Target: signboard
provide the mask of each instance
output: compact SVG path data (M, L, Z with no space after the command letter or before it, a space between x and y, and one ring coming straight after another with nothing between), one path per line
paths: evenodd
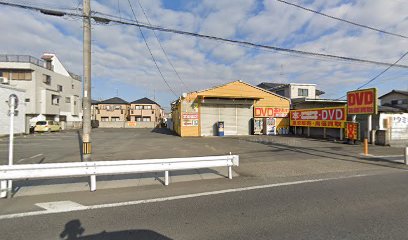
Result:
M254 117L258 118L259 117L264 117L268 118L273 117L282 117L282 118L290 116L289 115L289 110L288 108L272 107L254 107Z
M354 115L365 114L377 114L377 92L376 88L373 88L369 89L365 89L347 92L347 113L350 114Z
M182 113L182 126L198 126L199 118L199 114L197 113Z
M312 109L290 110L290 125L293 126L318 127L335 128L344 128L344 125L347 119L346 115L346 111L345 107L333 107L329 108L318 108Z
M346 122L345 127L345 138L349 139L350 140L359 140L360 136L359 135L359 123L355 122Z

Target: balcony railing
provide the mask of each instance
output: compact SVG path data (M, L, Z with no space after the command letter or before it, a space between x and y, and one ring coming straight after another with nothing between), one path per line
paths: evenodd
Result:
M44 67L45 62L44 61L34 57L27 55L8 55L0 54L0 62L16 62L27 63L31 63L38 66L43 67Z

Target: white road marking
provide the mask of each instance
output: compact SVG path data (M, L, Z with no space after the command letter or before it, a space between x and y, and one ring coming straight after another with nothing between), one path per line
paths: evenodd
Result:
M142 204L162 202L183 199L200 197L205 196L217 195L221 194L246 191L253 190L270 188L293 185L320 182L333 180L337 180L368 176L366 175L353 175L351 176L340 177L332 178L316 179L279 183L239 188L237 188L207 192L175 196L142 200L115 203L86 206L75 203L69 207L68 204L59 204L63 207L55 207L50 210L51 206L55 206L55 202L47 203L39 203L35 205L48 209L43 211L36 211L4 215L0 215L0 220L18 218L32 216L45 215L55 213L60 213L78 211L98 209L109 208Z
M40 203L34 204L37 206L45 209L50 212L59 212L64 211L62 212L70 211L74 211L86 209L86 207L80 204L70 201L59 201L55 202L50 202Z
M26 160L30 159L34 159L35 158L44 155L42 154L43 153L32 156L28 158L19 159L17 162L19 163Z

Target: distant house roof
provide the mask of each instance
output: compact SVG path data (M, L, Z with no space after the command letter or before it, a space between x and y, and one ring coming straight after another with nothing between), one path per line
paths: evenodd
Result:
M290 84L284 83L276 83L266 82L262 82L262 83L257 85L257 86L266 90L272 89L274 88L281 87L289 85Z
M392 106L394 107L388 106L378 106L378 111L381 112L388 113L386 112L393 113L401 113L408 112L408 109L402 108L403 107L398 107Z
M385 94L379 97L379 99L380 99L390 94L395 93L404 95L408 96L408 91L396 90L392 90L392 91Z
M293 100L292 98L292 103L310 102L316 102L333 103L342 103L346 104L347 102L347 100L333 99L327 99L319 98L315 99L309 98L294 98Z
M100 101L96 100L91 100L91 104L94 105L98 104Z
M115 98L112 98L105 100L99 102L99 104L128 104L128 102L118 97L113 97Z
M132 102L130 103L133 104L154 104L159 105L159 104L152 100L148 98L144 97L144 98L139 99Z
M291 84L285 83L279 83L265 82L261 82L263 83L256 85L259 87L267 90L270 91L277 90L288 86ZM325 92L321 90L316 89L315 94L318 96L323 95Z

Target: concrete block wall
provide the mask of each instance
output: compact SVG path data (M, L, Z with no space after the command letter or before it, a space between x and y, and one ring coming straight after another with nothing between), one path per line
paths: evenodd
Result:
M155 128L155 122L132 122L124 121L108 122L104 122L100 121L99 124L99 128Z

